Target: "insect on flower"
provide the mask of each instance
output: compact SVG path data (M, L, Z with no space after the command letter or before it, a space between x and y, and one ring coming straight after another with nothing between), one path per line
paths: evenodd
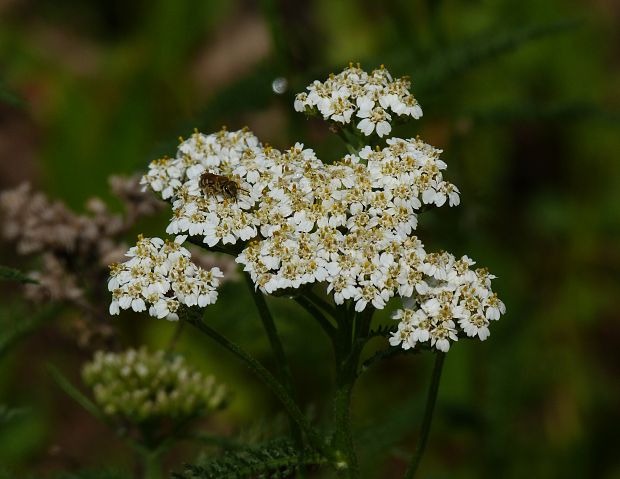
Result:
M206 196L214 196L220 194L225 198L236 199L239 192L248 192L239 186L238 181L227 176L214 174L215 173L205 172L200 177L199 186Z

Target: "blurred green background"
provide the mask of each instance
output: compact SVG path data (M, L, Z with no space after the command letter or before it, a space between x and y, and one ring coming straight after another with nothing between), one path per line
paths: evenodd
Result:
M174 153L178 135L188 136L195 127L207 133L225 124L232 130L248 125L264 141L282 149L302 140L328 162L347 152L323 123L293 112L293 95L311 82L354 61L369 69L385 64L395 76L410 75L425 117L397 129L398 136L418 136L444 151L448 179L460 187L463 201L458 208L437 210L420 218L419 235L429 248L468 254L499 277L493 285L509 309L485 343L462 341L448 355L432 434L420 478L620 478L620 300L620 3L611 0L381 1L237 1L5 0L0 2L0 190L27 181L77 210L93 195L111 200L106 179L110 174L141 172L152 158ZM52 362L78 383L79 366L87 357L67 339L66 321L74 312L66 309L0 361L0 402L24 411L0 429L0 464L22 474L100 466L130 468L131 457L112 433L64 395L50 377L45 365ZM366 477L400 477L414 445L431 364L425 355L389 360L369 371L355 390L354 413ZM210 419L204 427L226 434L263 437L287 428L276 401L237 361L205 339L184 333L178 348L237 392L231 409ZM272 300L302 402L318 419L328 415L332 357L327 343L311 320L284 299ZM272 366L267 342L243 283L228 283L210 314L214 325ZM172 324L127 314L112 320L129 345L163 346L173 332ZM197 455L197 446L180 446L167 460L172 469ZM0 253L2 263L25 269L33 265L2 243ZM3 315L14 311L20 289L2 288ZM141 228L146 235L162 235L169 211ZM278 78L287 79L286 93L275 94L271 83Z

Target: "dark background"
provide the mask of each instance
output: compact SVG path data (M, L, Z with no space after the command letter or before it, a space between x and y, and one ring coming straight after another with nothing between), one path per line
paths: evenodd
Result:
M418 136L444 151L448 178L462 190L460 207L439 209L420 218L419 235L429 247L471 256L498 276L493 286L507 305L507 315L492 327L489 341L456 343L448 354L432 435L420 478L620 478L619 288L620 270L620 3L611 0L383 1L133 1L5 0L0 2L0 189L26 181L79 211L93 194L111 201L106 178L111 174L143 171L150 160L175 151L178 135L188 136L195 127L207 134L225 124L232 130L248 125L263 141L282 149L302 140L328 162L347 152L322 122L307 120L292 109L293 95L311 82L358 60L368 71L384 63L395 76L410 75L425 117L395 130L399 136ZM0 403L25 409L22 415L0 428L0 464L23 474L104 465L129 469L132 457L113 434L86 413L56 386L45 367L51 361L77 382L84 354L73 347L66 324L75 312L68 307L0 361ZM354 416L367 477L401 475L414 444L430 369L429 357L423 355L390 360L370 371L355 389ZM253 439L274 435L287 426L274 399L237 361L207 341L184 333L178 348L203 370L214 373L237 393L230 409L205 422L209 430ZM329 412L331 352L316 325L284 299L272 301L304 406L320 418ZM228 283L218 303L209 309L214 325L272 366L267 343L242 283ZM172 324L126 313L113 320L128 345L162 346L172 333ZM36 266L27 258L16 257L10 244L0 244L1 263L28 270ZM194 458L199 448L181 445L167 458L170 469ZM19 299L19 288L0 290L3 317L12 314ZM169 211L139 229L147 235L162 236ZM279 96L271 89L274 78L285 77L289 89Z

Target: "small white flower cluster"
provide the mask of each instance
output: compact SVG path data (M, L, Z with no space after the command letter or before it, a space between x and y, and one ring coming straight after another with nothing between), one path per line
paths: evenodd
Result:
M291 214L294 206L284 198L284 192L293 189L306 170L321 169L322 165L312 150L306 149L300 144L283 153L273 148L260 144L254 135L246 130L231 132L224 130L207 136L197 132L180 145L178 158L153 161L142 181L161 194L164 199L172 195L173 217L167 229L168 234L186 234L203 237L203 241L211 247L219 243L226 245L251 239L260 233L266 235L271 223ZM200 176L206 172L238 182L240 191L236 198L204 193L200 186Z
M349 124L354 116L359 120L356 126L364 135L368 136L375 132L380 138L391 133L391 123L393 116L418 118L422 117L422 109L410 91L411 82L405 77L394 80L384 65L368 74L358 66L351 65L337 75L331 75L323 82L315 81L307 87L308 91L296 95L294 109L300 112L312 112L317 110L325 119L341 125Z
M178 320L177 310L180 304L203 307L215 302L217 298L216 289L223 274L216 266L207 272L190 261L191 253L180 244L185 238L180 236L173 242L155 238L145 238L140 236L136 245L125 254L131 259L123 263L111 265L108 286L113 298L109 310L110 314L115 315L122 309L132 309L137 312L145 311L149 304L149 315L162 319Z
M218 133L210 135L203 135L196 132L188 141L182 141L179 147L176 158L165 157L151 162L147 174L143 176L140 182L144 188L148 186L166 200L176 196L182 185L190 178L199 177L204 168L224 166L231 160L239 159L243 153L260 145L256 136L246 129L235 132L229 132L223 129Z
M132 349L118 353L99 351L95 353L93 360L85 365L82 370L82 376L85 383L93 389L95 401L107 416L118 417L135 424L156 420L171 419L178 423L190 417L220 408L225 405L228 397L227 389L216 382L214 377L204 375L187 364L182 356L169 357L165 351L148 352L144 347L138 350Z
M483 268L473 271L469 268L475 263L465 255L457 261L453 255L446 252L427 255L419 270L423 275L421 280L416 286L416 295L404 301L404 309L398 309L392 318L399 321L398 330L391 335L390 342L391 346L400 346L405 350L415 347L417 343L422 343L430 341L430 345L441 351L449 351L451 341L457 341L459 336L476 337L484 341L490 334L488 327L490 321L499 319L501 314L505 314L505 305L491 289L491 280L496 277Z

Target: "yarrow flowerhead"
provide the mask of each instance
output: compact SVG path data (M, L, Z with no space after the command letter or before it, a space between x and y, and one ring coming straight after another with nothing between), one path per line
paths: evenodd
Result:
M394 117L419 119L422 115L422 109L410 91L411 82L405 77L394 80L384 65L368 74L358 66L351 65L336 75L332 74L323 82L315 81L307 87L307 91L296 95L294 106L296 111L311 113L318 111L324 119L341 126L352 123L367 137L374 132L380 137L388 135L391 131L391 123Z
M148 310L151 316L173 320L179 320L176 312L180 305L204 307L215 302L217 298L217 287L222 274L217 266L207 271L193 264L190 259L191 253L180 244L185 238L179 237L174 241L163 240L159 238L145 238L140 236L136 245L125 254L131 259L123 263L111 265L108 286L113 298L109 310L112 315L119 314L121 309L132 309L137 312Z
M95 401L106 415L137 424L164 419L170 419L177 422L218 409L225 406L228 396L227 388L216 382L214 377L204 375L187 364L182 356L169 357L165 351L150 352L143 348L138 350L131 349L120 353L97 351L92 361L84 366L82 372L83 380L93 391Z
M477 337L484 341L490 334L488 327L490 321L499 319L500 315L505 313L505 305L491 289L491 280L496 277L483 268L472 271L470 268L474 263L467 255L458 260L452 255L446 252L427 255L420 269L423 279L416 288L416 295L404 301L404 308L397 310L392 317L399 321L398 328L391 336L390 341L391 346L400 346L406 349L415 347L417 343L428 342L437 349L445 352L449 350L451 342L457 341L459 337Z
M458 261L447 253L427 253L416 233L419 213L431 207L456 206L461 202L459 189L442 177L447 165L440 158L441 151L417 139L388 138L384 147L365 147L332 163L323 163L312 150L299 143L284 152L263 144L247 129L230 132L225 129L212 135L195 134L180 144L176 158L153 161L142 183L172 202L173 215L167 230L169 234L186 234L203 241L208 247L234 245L234 254L257 287L266 293L297 289L310 283L321 283L337 304L352 301L358 313L370 306L381 310L393 296L399 296L410 306L398 313L403 319L391 342L406 349L430 339L430 345L444 351L462 334L486 339L488 320L498 319L505 308L490 289L490 280L493 276L466 270L473 262L465 257ZM367 111L382 111L387 115L421 117L421 109L409 91L408 79L393 80L385 68L368 73L352 66L322 82L315 82L296 98L295 109L305 111L316 109L333 122L347 124L354 115L361 119L358 128L367 135ZM201 179L205 174L233 181L239 191L235 197L204 189ZM377 122L373 127L381 136L389 133L390 128ZM411 311L429 332L426 337L421 326L412 327Z

